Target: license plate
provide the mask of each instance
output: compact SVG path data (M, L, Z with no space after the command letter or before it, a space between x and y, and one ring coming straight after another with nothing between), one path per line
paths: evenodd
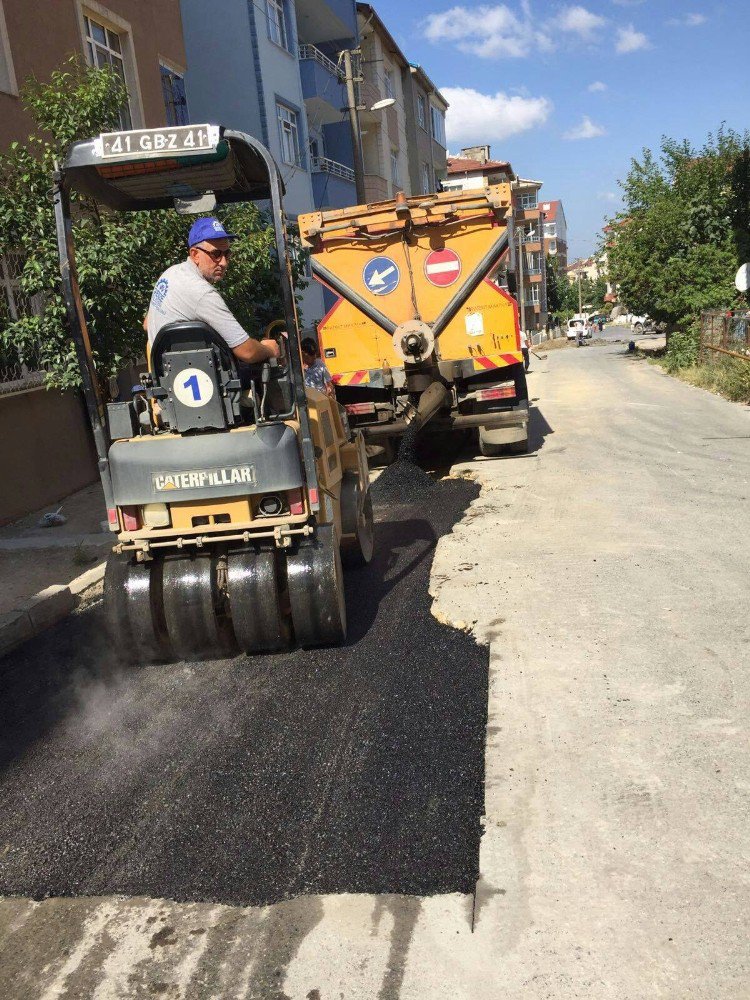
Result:
M100 135L96 143L96 152L104 159L120 159L129 157L160 156L175 154L205 153L217 150L219 139L219 127L210 125L195 125L105 133Z

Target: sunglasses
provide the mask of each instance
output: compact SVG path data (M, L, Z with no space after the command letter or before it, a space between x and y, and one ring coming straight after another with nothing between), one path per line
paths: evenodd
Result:
M214 249L216 250L209 250L198 245L195 249L199 249L210 257L214 263L220 263L223 257L229 260L231 254L231 248L224 250Z

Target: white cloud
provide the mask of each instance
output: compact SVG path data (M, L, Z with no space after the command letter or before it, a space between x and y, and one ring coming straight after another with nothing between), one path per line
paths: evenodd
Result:
M638 6L642 4L646 0L612 0L613 3L619 6Z
M556 19L555 24L561 31L579 35L583 40L591 40L595 35L597 30L603 27L606 22L604 18L587 10L581 6L565 7Z
M645 34L636 30L632 25L623 28L619 28L617 32L616 51L621 54L631 53L642 49L646 49L651 47L649 40Z
M608 89L607 85L601 81L595 81L590 84L587 88L588 91L592 93L603 92Z
M706 23L707 19L706 15L699 13L689 13L681 17L668 19L667 23L669 26L680 27L696 27Z
M599 200L603 200L609 202L615 202L619 200L619 196L614 192L599 192L597 196Z
M546 123L552 110L552 104L546 97L534 97L510 96L504 93L484 94L473 89L460 87L441 87L440 91L449 103L446 119L446 131L448 139L452 144L468 144L472 142L497 142Z
M606 130L601 126L594 124L588 116L584 116L579 124L563 134L563 139L570 140L581 140L590 139L602 136L606 134Z
M485 4L475 7L455 6L444 12L429 15L423 23L426 38L433 43L452 42L464 53L487 59L500 58L526 58L540 51L549 52L555 47L549 30L554 26L546 26L533 17L529 0L521 0L520 7L516 10L505 4Z

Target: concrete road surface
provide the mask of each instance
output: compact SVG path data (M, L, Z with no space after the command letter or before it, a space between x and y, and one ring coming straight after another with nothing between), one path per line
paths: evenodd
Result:
M428 489L418 482L387 482L378 509L381 554L349 591L355 637L345 650L111 675L81 651L96 626L96 610L2 665L3 749L0 765L0 907L0 996L19 1000L134 997L414 1000L741 998L750 997L750 791L748 735L750 636L747 539L750 534L750 411L673 380L616 345L555 351L532 367L534 455L497 461L460 457L452 474L479 477L482 492L458 479Z

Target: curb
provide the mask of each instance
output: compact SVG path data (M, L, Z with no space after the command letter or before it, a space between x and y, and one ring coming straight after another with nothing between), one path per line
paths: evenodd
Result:
M77 577L68 585L52 585L23 602L15 609L0 616L0 656L6 654L66 617L89 596L88 592L99 585L104 577L106 563L101 563Z

